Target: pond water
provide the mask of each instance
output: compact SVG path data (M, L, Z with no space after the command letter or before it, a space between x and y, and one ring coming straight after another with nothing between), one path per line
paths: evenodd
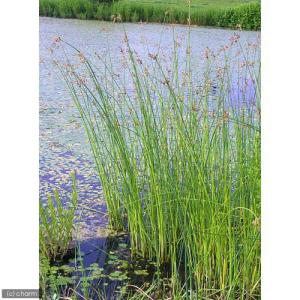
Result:
M88 21L40 17L40 198L44 201L47 193L56 187L65 198L71 189L71 180L69 175L71 170L76 170L79 196L80 218L80 238L90 243L82 245L82 250L86 248L86 252L91 253L88 263L99 261L99 257L93 250L104 246L103 231L98 229L107 227L106 207L101 188L94 166L88 143L78 113L55 65L52 60L61 58L62 52L53 52L53 41L55 37L60 37L74 46L89 57L106 52L110 52L111 62L116 69L121 68L121 53L120 49L124 43L124 30L126 30L130 44L142 58L149 53L155 53L160 46L166 55L171 55L174 33L178 36L180 41L184 44L188 35L188 27L180 25L141 24L128 24L94 21ZM217 51L229 42L236 31L212 28L192 27L190 33L192 56L191 64L201 70L202 55L207 47L213 51ZM254 32L238 31L241 45L254 44L258 42L260 33ZM186 52L182 50L180 54L183 58ZM233 59L236 52L232 51Z

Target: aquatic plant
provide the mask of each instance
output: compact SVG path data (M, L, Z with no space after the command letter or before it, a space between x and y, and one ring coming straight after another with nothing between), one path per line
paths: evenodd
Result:
M160 52L148 54L148 60L142 60L130 44L125 33L126 49L122 50L125 67L123 77L104 59L100 58L101 67L97 66L79 51L67 43L77 54L86 71L84 75L69 64L59 66L65 81L81 116L89 139L107 203L111 226L118 229L129 228L132 254L137 254L155 261L158 268L167 263L171 270L172 299L201 299L206 297L220 299L249 299L259 297L260 293L260 83L259 62L251 62L252 54L241 47L238 35L234 35L228 44L215 53L207 49L203 56L205 66L202 78L197 78L201 85L195 83L194 70L196 66L191 67L191 49L187 44L185 61L179 61L178 44L174 37L173 56L168 66ZM231 62L229 53L238 48L239 57L237 66Z
M61 298L82 299L82 298L88 299L92 281L103 277L102 270L96 263L85 269L82 262L83 260L81 252L79 251L80 243L78 242L79 247L74 249L74 258L65 263L51 262L48 257L41 255L40 258L40 263L39 282L41 294L40 299L57 299Z
M78 198L76 188L75 173L72 173L72 193L70 201L67 205L63 205L61 198L57 190L54 191L53 195L49 194L47 203L40 203L39 216L40 223L39 226L39 247L41 256L46 258L51 261L62 259L69 249L70 243L73 237L73 227Z

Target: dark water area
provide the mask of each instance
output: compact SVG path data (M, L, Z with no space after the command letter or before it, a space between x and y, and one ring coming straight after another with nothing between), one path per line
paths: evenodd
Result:
M69 279L73 282L68 282L64 287L65 296L77 286L76 290L78 299L87 299L83 296L79 296L84 294L84 285L81 284L87 279L88 285L88 299L114 299L120 299L121 290L129 284L137 286L149 286L153 279L158 278L158 274L164 278L165 282L169 275L170 267L165 265L158 269L155 262L149 261L137 255L132 256L130 249L129 234L124 232L113 235L101 237L86 239L82 241L77 241L75 249L66 255L62 261L56 261L51 264L57 268L59 276ZM136 292L135 290L127 287L126 293Z

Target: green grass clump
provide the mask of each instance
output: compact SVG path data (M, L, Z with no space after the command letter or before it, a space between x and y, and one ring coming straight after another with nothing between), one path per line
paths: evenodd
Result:
M162 1L154 2L140 2L124 0L118 1L113 1L112 3L83 0L40 0L40 15L43 16L67 18L93 19L109 21L114 20L126 22L148 22L171 23L188 24L189 17L192 25L225 27L230 28L240 28L250 30L260 30L260 3L256 2L233 1L225 5L220 2L216 2L207 6L206 3L186 5L184 2L180 3L166 3ZM118 20L113 16L119 16Z
M104 65L95 66L79 51L75 49L86 70L84 76L71 66L61 67L61 71L82 118L91 146L107 203L111 226L118 229L129 228L132 252L156 261L158 267L166 263L171 269L173 299L202 299L206 297L220 299L251 299L259 297L260 293L260 92L259 64L251 61L252 55L240 46L240 55L238 67L231 64L229 53L234 45L238 45L238 36L233 37L231 44L216 54L206 50L203 76L199 79L199 71L195 66L191 67L190 46L186 48L186 61L178 61L178 44L174 40L173 55L169 65L164 62L159 53L150 53L147 60L142 61L131 47L125 35L127 47L123 58L126 62L124 77L112 68L108 61L100 58ZM234 73L240 80L232 79ZM252 95L248 90L252 86Z
M82 0L40 0L39 11L40 15L45 16L63 18L68 18L89 19L93 19L96 5L90 1Z
M39 282L41 294L41 299L48 299L50 294L51 299L55 299L62 293L63 287L74 284L74 281L69 274L74 270L70 267L65 265L60 267L53 265L63 261L67 253L71 253L70 244L73 239L73 235L75 212L77 207L78 197L76 189L76 184L75 173L72 173L72 193L69 202L64 205L59 194L56 189L51 196L49 193L47 203L40 203L39 216L39 251L40 255L39 278ZM74 247L74 255L76 251Z
M39 233L39 241L40 245L39 247L41 256L46 258L51 261L62 259L67 252L73 236L73 221L74 221L78 198L76 190L75 174L72 174L73 183L71 200L68 206L63 207L59 193L55 190L53 195L48 195L48 201L45 206L40 202L39 218L40 220Z

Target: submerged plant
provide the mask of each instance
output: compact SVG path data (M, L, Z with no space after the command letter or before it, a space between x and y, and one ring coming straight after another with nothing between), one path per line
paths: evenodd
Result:
M206 297L216 299L252 299L260 296L260 230L259 226L260 212L260 94L259 64L249 62L251 55L237 43L240 36L236 35L217 54L207 49L204 55L203 74L200 85L195 83L194 68L191 62L191 50L187 44L185 61L179 61L178 46L174 38L173 55L170 64L164 63L161 53L148 53L148 59L143 61L132 47L125 35L126 49L123 53L126 67L124 79L103 59L101 69L74 48L86 70L85 77L69 64L59 66L83 121L88 136L107 203L111 226L118 229L129 228L132 252L155 261L158 267L167 263L171 269L172 299L201 299ZM229 53L238 47L240 55L238 66L231 64Z

